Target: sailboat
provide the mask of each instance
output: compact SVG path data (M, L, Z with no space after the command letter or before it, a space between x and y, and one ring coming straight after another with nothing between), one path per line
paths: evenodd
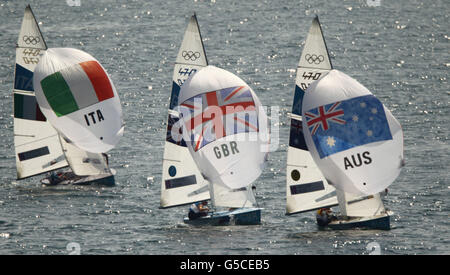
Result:
M160 209L180 206L209 199L208 183L204 179L194 162L185 142L181 136L181 128L179 124L179 113L174 109L178 104L178 100L180 88L188 78L202 68L207 66L208 62L201 35L196 15L194 14L190 19L180 48L175 63L173 74L173 81L168 114L167 133L165 143L164 151L160 201Z
M209 191L213 209L208 215L195 219L184 218L185 223L199 225L207 224L212 225L251 225L260 224L261 214L261 208L257 207L251 184L261 175L266 161L269 143L268 136L267 118L258 98L251 88L241 79L228 71L209 65L199 71L188 79L181 88L179 98L179 106L183 137L194 160L202 175L209 184ZM228 210L218 211L221 207Z
M390 229L390 217L393 213L385 209L379 194L395 181L404 165L403 150L403 133L399 123L388 109L366 88L354 79L344 73L337 70L331 70L328 74L310 85L304 98L302 108L304 134L307 146L314 160L324 175L333 185L337 190L337 196L341 212L341 216L335 216L327 226L341 230L357 226L380 229Z
M94 183L105 185L114 185L114 173L109 169L106 156L102 154L87 152L78 148L57 132L42 112L36 99L33 79L35 68L48 48L29 4L25 10L16 50L16 59L13 94L14 106L14 139L17 174L17 179L23 179L51 172L51 175L41 180L42 184L78 184L82 185Z
M166 208L180 206L203 201L210 200L218 207L234 207L233 211L222 211L210 212L208 216L192 221L185 218L184 222L200 225L252 224L258 224L260 220L260 209L241 208L245 206L253 206L256 202L250 186L230 191L228 187L218 185L213 189L205 174L198 168L189 148L189 143L183 137L181 114L179 109L181 90L185 82L199 71L208 66L208 62L201 35L196 15L194 14L190 19L180 48L177 57L174 69L172 89L169 108L167 132L164 152L161 191L160 208Z
M332 174L328 173L326 178L323 174L328 170L317 165L305 138L305 122L303 114L303 103L306 94L310 92L309 86L326 76L333 68L318 17L316 16L309 31L301 57L298 65L293 110L291 116L291 124L288 155L287 176L287 195L286 214L289 215L321 209L327 209L339 205L341 216L332 220L328 220L326 225L320 224L319 227L326 227L334 229L346 229L359 227L377 229L389 229L392 212L385 209L380 194L357 194L343 191L335 188Z
M316 165L308 149L304 138L302 124L302 103L305 92L311 83L329 72L332 67L318 17L316 16L312 22L297 69L295 92L292 111L290 115L290 131L288 153L287 152L286 191L286 214L289 215L310 211L322 208L335 206L338 205L335 188L329 184Z

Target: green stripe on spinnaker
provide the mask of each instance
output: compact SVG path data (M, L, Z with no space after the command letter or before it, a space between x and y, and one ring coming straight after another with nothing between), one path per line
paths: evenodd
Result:
M55 113L59 117L71 113L79 109L70 89L63 76L60 72L57 72L48 76L41 81L41 86L46 97L48 102Z

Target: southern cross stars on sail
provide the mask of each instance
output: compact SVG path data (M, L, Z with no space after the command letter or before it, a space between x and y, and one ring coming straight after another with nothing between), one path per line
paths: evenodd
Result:
M379 100L372 95L366 95L314 108L305 112L305 118L320 157L321 158L358 146L379 141L392 139L391 132L386 117L383 106Z

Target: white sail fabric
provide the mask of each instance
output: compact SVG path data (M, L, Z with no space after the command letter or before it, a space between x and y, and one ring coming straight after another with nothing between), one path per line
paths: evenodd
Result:
M64 138L60 136L60 141L67 161L74 174L80 176L84 176L105 174L109 174L110 172L106 158L106 157L101 154L87 152L80 149L69 142L67 142Z
M46 50L47 46L37 23L34 15L31 9L30 5L28 5L25 10L19 37L17 44L19 48L28 48Z
M31 9L28 5L25 10L16 50L16 59L14 83L13 95L14 101L14 141L16 157L17 178L21 179L64 167L68 165L64 157L57 133L41 112L38 105L34 94L33 81L33 75L35 67L47 47Z
M310 28L308 34L302 54L301 58L298 64L299 67L304 68L314 68L319 69L328 70L332 67L328 52L325 41L323 37L323 34L318 17L316 16L313 20Z
M194 14L190 19L184 35L183 41L179 50L174 68L173 77L173 82L170 101L167 132L164 150L160 205L161 208L176 206L209 199L210 197L207 181L204 180L191 155L184 140L181 138L181 134L176 135L180 130L176 127L181 127L179 120L179 114L173 110L178 104L178 99L180 88L184 81L196 72L207 65L207 59L202 40L196 16Z
M123 125L121 105L116 89L104 69L94 57L80 50L68 48L54 48L46 51L36 67L33 82L37 100L42 111L52 125L75 145L86 151L96 153L106 152L115 146L123 134Z
M385 212L385 209L379 193L373 195L365 196L361 196L337 190L337 196L339 203L339 207L343 216L352 217L369 217L379 215Z
M231 189L238 189L249 185L260 176L265 162L268 150L268 137L267 117L256 95L244 81L232 73L213 66L207 66L188 79L181 88L179 100L181 109L183 113L182 119L183 123L183 136L197 166L208 181L214 184L220 184ZM200 99L201 105L197 105Z
M332 68L325 42L317 16L313 21L307 36L306 40L297 69L295 92L291 120L289 143L287 156L286 201L286 214L291 214L308 211L324 207L329 207L337 205L335 190L326 180L315 163L307 148L303 134L301 113L302 101L307 87L314 81L327 74Z
M311 84L305 94L302 107L303 127L308 148L318 166L329 182L338 189L350 193L360 195L369 195L379 193L391 184L399 174L403 163L403 133L400 125L388 109L363 86L354 79L339 71L333 69L326 76Z
M207 59L202 40L201 34L199 28L197 19L195 13L190 19L186 30L184 36L180 49L177 56L176 63L179 64L196 65L202 67L207 66Z
M211 192L214 194L211 196L213 199L215 207L240 208L247 207L252 207L256 206L256 200L253 192L251 189L251 185L237 189L231 189L220 184L211 184Z

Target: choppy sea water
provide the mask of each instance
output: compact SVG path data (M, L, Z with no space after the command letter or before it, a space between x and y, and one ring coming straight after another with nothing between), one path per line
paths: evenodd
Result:
M450 64L449 46L450 6L446 1L371 1L376 6L369 6L365 0L329 1L218 1L93 1L79 0L80 6L69 6L65 0L30 2L49 47L75 47L90 53L99 60L111 76L120 95L126 124L125 134L117 147L109 152L111 167L115 169L117 186L111 188L89 187L41 187L39 177L16 181L13 140L12 91L15 45L27 1L1 1L0 6L0 139L0 254L68 254L67 244L78 243L81 254L369 254L368 247L378 243L382 254L450 254L449 213L449 92L448 75ZM315 14L319 15L334 67L352 76L374 93L392 112L401 123L404 131L406 166L394 184L390 186L384 205L394 211L391 231L354 230L348 231L318 231L313 212L285 217L285 170L289 120L286 114L291 111L296 68L308 29ZM187 214L187 207L162 210L158 208L163 150L173 67L188 19L196 11L210 64L236 73L250 85L258 95L263 105L280 107L279 149L273 153L263 174L256 182L258 205L263 208L262 225L199 228L183 225L182 218Z

